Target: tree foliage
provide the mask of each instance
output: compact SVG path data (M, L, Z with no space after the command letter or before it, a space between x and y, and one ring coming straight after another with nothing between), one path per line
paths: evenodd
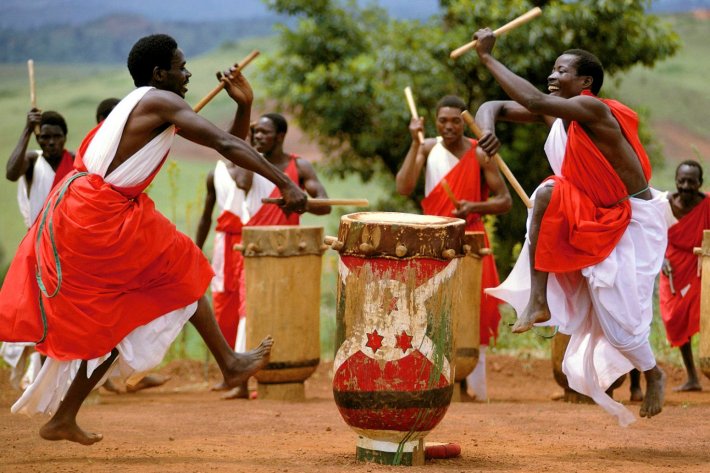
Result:
M425 21L393 20L381 9L373 6L362 8L351 1L346 3L335 0L266 0L272 10L299 18L294 29L281 27L279 53L264 64L271 93L281 106L294 114L300 126L319 142L326 156L327 171L339 174L357 173L367 180L379 169L396 174L410 144L408 129L409 113L402 90L408 85L412 87L420 115L425 117L427 136L435 136L433 109L442 95L453 94L461 96L473 112L486 100L506 98L486 69L478 61L475 52L470 52L454 61L449 58L450 51L470 40L473 32L483 26L499 27L535 6L543 8L542 16L498 39L494 52L509 68L542 88L556 58L565 49L580 48L594 52L602 61L609 76L638 64L649 66L675 53L679 46L678 36L659 17L645 13L651 2L642 0L610 0L550 1L502 0L487 2L467 0L440 0L440 13ZM496 132L505 144L501 154L529 194L550 172L542 147L547 131L538 127L501 125ZM506 273L512 264L514 247L524 236L525 208L517 199L513 211L495 220L497 256L501 270ZM421 199L420 189L413 199Z

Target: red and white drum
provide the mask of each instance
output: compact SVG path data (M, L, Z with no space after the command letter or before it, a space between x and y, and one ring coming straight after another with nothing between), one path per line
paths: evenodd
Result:
M423 439L443 418L451 401L454 385L454 363L453 312L460 307L460 265L463 254L465 221L453 218L384 212L364 212L342 216L338 238L331 246L340 252L336 343L339 347L335 356L333 387L335 402L344 420L358 435L357 456L359 460L388 464L424 464Z

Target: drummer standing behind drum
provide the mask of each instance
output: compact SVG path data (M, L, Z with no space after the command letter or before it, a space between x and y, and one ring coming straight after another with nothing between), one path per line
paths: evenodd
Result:
M396 178L396 190L402 195L409 196L414 191L422 169L425 169L425 196L421 203L424 213L429 215L450 216L458 217L467 220L466 231L484 231L486 246L489 244L482 219L482 215L507 213L512 205L512 199L495 162L482 155L476 155L477 141L464 136L464 123L460 113L467 108L462 100L455 96L444 96L436 106L436 118L437 138L429 138L420 143L417 134L423 131L423 118L412 118L409 127L412 143ZM481 349L479 361L474 371L467 379L469 393L481 401L487 398L485 378L485 349L491 339L497 337L500 314L498 308L499 300L483 294L481 299L480 318ZM483 257L482 290L500 284L493 255ZM457 199L456 206L448 195L445 188L447 184Z
M279 189L261 176L229 163L219 162L214 171L207 176L207 192L202 216L199 223L195 243L202 248L209 232L215 202L221 209L217 222L212 265L216 275L212 282L213 304L216 318L224 336L237 352L245 351L246 339L245 319L246 315L246 289L242 253L232 250L233 245L241 242L241 226L298 225L300 221L299 214L285 214L279 206L261 203L261 198L280 197ZM288 127L286 119L278 113L268 113L261 116L257 122L252 124L250 142L267 160L285 173L313 198L328 198L327 194L310 162L296 155L284 151L283 146ZM249 393L246 382L241 386L233 389L222 397L226 399L248 398ZM330 214L330 206L307 206L307 211L317 215ZM214 389L226 389L226 385L220 382Z

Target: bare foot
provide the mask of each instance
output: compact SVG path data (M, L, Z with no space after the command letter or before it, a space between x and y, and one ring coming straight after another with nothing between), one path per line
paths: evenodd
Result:
M673 388L673 392L685 392L698 391L702 391L702 387L698 380L688 380L685 384Z
M630 401L633 402L642 402L644 398L643 392L640 386L635 386L631 388L630 389Z
M646 390L646 394L641 406L639 413L641 417L645 417L650 418L658 414L662 411L664 400L664 394L666 377L665 373L656 366L650 370L644 372L647 381Z
M226 393L221 396L221 398L226 400L237 399L250 399L250 394L248 389L247 382L240 385L230 390Z
M124 387L123 389L116 385L111 379L107 379L103 385L101 387L106 390L113 393L118 394L122 394L126 392L126 390Z
M103 439L102 434L97 434L84 431L74 422L63 423L53 419L40 428L39 434L43 439L52 441L61 440L66 440L86 445L91 445Z
M528 306L521 316L519 316L516 322L511 329L513 333L522 333L531 329L535 323L547 322L551 317L549 309L546 303L542 304L529 304Z
M224 391L229 389L229 387L225 382L224 380L213 385L210 389L210 390L215 391Z
M143 377L139 382L134 385L126 385L126 391L129 393L134 393L140 390L146 389L163 385L169 380L171 379L171 377L157 374L151 374Z
M258 371L268 365L270 358L270 354L273 343L271 336L266 336L257 348L243 353L234 353L235 357L233 361L225 371L224 375L225 383L232 388L237 387L247 382L249 378Z

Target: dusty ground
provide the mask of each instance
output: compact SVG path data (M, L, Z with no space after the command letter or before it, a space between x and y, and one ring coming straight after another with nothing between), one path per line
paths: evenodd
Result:
M24 472L105 471L170 472L356 472L401 471L405 468L356 463L354 456L356 436L342 420L333 401L330 387L329 364L323 364L306 385L307 402L289 403L260 400L223 401L207 388L218 378L213 368L206 383L199 362L174 362L159 371L173 378L163 387L130 395L99 394L97 403L83 407L78 420L83 427L103 433L105 439L92 447L42 441L36 433L45 419L11 415L8 410L16 395L7 386L7 371L0 370L0 471ZM499 472L557 471L693 472L710 471L710 381L703 379L705 392L680 394L669 392L665 410L658 418L640 420L628 428L621 428L597 406L568 404L550 399L559 389L552 379L549 361L489 355L489 403L453 403L441 424L427 437L428 441L458 442L463 449L460 458L428 461L425 467L410 467L411 471L448 472L494 471ZM672 387L682 381L682 371L676 367L665 366ZM617 391L617 399L628 399L626 384Z

